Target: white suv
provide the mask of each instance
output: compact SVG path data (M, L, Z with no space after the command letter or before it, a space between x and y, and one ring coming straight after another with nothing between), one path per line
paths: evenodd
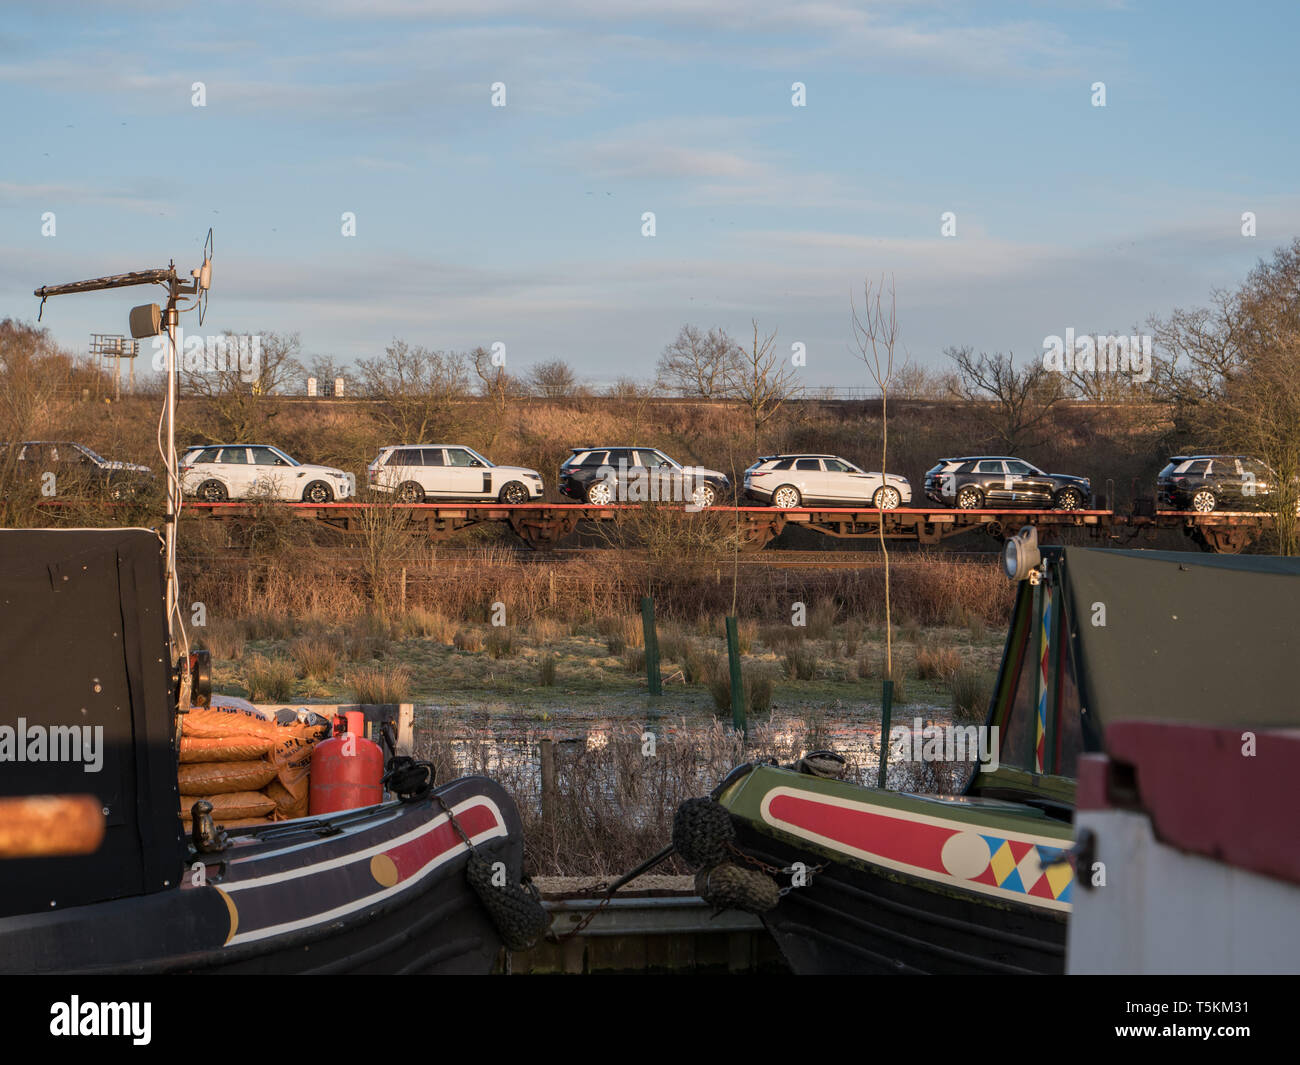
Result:
M535 470L511 466L498 466L471 448L461 445L398 445L384 448L367 469L368 484L372 490L393 493L396 501L403 503L422 503L429 499L492 500L518 505L542 499L544 489L541 476Z
M268 499L322 503L346 499L355 495L355 477L337 468L300 463L277 448L265 445L214 445L191 447L185 451L179 463L182 491L205 502L248 499Z
M911 487L907 478L897 475L868 472L837 455L766 455L745 471L744 493L748 498L782 508L790 508L808 504L866 504L879 509L894 509L911 502Z

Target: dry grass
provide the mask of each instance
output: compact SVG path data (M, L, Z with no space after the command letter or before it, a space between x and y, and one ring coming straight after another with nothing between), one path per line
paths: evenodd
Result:
M484 643L482 635L477 629L466 629L456 631L453 638L453 646L458 650L473 653L477 653L483 650Z
M990 674L965 667L956 670L951 679L952 705L954 720L965 723L982 723L985 719L995 683L995 677Z
M783 663L784 672L787 679L801 681L811 681L817 676L817 658L815 653L812 649L804 647L792 647L785 652Z
M949 681L962 665L961 655L955 648L926 645L917 649L914 667L915 676L921 680L940 679Z
M291 698L295 687L296 673L293 663L282 658L268 658L260 654L255 654L246 662L244 673L250 699L255 702L284 702Z
M242 657L246 641L243 625L237 621L221 619L210 620L208 626L191 630L191 639L194 646L209 650L213 659L226 660L236 660Z
M410 691L412 678L409 670L401 666L390 668L375 666L355 668L347 678L353 701L363 704L394 704L406 701Z
M337 671L339 662L339 649L336 643L327 639L318 637L302 637L291 642L289 646L289 653L297 667L297 673L299 677L325 681L331 679Z

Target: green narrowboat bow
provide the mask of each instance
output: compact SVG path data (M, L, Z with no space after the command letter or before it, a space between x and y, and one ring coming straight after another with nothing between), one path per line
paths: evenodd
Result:
M996 729L997 762L978 767L960 795L944 796L883 791L770 765L745 765L732 772L712 796L731 813L739 864L790 878L790 885L762 917L795 972L990 973L1063 973L1068 922L1076 895L1072 860L1075 781L1081 755L1104 752L1104 736L1115 722L1160 721L1252 727L1294 727L1295 591L1300 559L1039 547L1028 529L1007 544L1006 573L1020 582L986 726Z

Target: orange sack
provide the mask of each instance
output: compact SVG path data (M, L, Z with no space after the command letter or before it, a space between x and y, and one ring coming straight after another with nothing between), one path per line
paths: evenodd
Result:
M215 706L208 708L192 708L182 718L182 735L196 738L222 738L253 735L265 737L274 740L279 735L279 729L273 716L269 717L252 707Z
M265 788L265 793L276 803L275 820L288 820L308 816L309 797L304 778L304 785L301 789L301 794L288 789L278 780L271 781Z
M268 737L253 735L233 735L225 738L211 737L196 737L186 734L181 738L179 762L184 763L200 763L248 761L264 758L271 750L274 742Z
M275 801L262 792L256 790L215 794L181 794L180 799L180 813L183 821L190 822L193 804L204 799L213 804L212 816L219 824L234 819L263 818L272 814L276 807Z
M276 766L266 759L257 760L184 764L179 767L178 776L180 792L184 795L209 795L225 793L252 792L262 788L276 777Z

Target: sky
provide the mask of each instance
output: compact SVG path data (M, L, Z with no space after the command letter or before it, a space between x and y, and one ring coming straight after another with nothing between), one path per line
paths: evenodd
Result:
M869 2L834 0L550 0L544 5L506 0L322 0L182 4L5 1L0 22L0 317L37 318L37 286L168 265L197 267L208 228L214 229L213 283L206 320L182 319L188 333L300 333L304 355L348 361L377 354L395 338L444 350L504 343L509 370L558 357L592 383L651 377L661 352L685 323L749 337L754 319L787 352L803 344L806 385L858 387L872 383L853 351L850 310L867 280L893 282L902 346L913 363L942 370L950 344L1040 360L1047 335L1122 332L1240 282L1254 262L1300 234L1297 44L1300 6L1287 3ZM157 298L146 288L51 298L42 321L63 345L84 352L90 332L126 333L129 307ZM1255 215L1255 236L1242 235L1244 212Z

